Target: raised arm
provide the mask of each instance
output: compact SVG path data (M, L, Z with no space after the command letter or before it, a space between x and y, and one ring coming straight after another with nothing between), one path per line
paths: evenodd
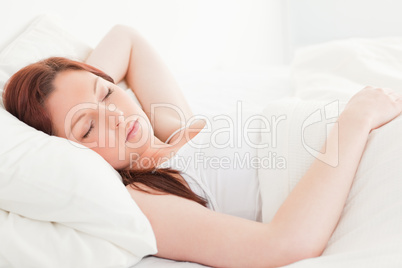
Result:
M339 136L332 130L326 143L328 147L339 146L339 154L333 153L330 157L339 157L339 165L335 167L330 166L317 159L295 187L270 223L259 223L211 211L192 201L170 195L152 195L127 187L131 195L150 221L156 237L158 250L157 256L178 260L191 261L217 267L274 267L286 265L306 258L320 256L338 222L370 131L384 125L402 112L402 102L400 96L386 90L366 88L351 99L338 120ZM336 151L329 149L328 153Z
M129 86L134 92L151 123L156 137L164 141L176 130L183 126L193 114L185 98L172 74L155 51L137 31L129 27L121 25L117 25L111 29L101 41L85 62L102 70L112 77L116 84L125 78ZM151 117L151 104L168 104L168 107L159 107L155 109Z

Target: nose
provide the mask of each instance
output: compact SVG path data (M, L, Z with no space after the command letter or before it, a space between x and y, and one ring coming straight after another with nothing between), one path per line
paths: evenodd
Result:
M101 103L99 108L104 110L106 117L106 121L108 122L109 128L118 128L120 124L124 122L124 113L114 105L112 104L106 105L102 104Z

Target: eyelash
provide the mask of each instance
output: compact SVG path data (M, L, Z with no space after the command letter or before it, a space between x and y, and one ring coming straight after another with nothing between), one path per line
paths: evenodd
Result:
M89 129L85 135L84 134L83 139L87 138L94 127L94 124L92 120L91 123L91 124ZM112 94L114 90L110 88L108 88L108 92L102 101L104 101Z
M94 124L92 120L90 126L90 127L88 131L83 137L83 139L87 138L94 127Z
M113 89L109 88L108 87L108 92L102 101L104 101L115 91Z

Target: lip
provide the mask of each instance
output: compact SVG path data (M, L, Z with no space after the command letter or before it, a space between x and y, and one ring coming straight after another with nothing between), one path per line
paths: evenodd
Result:
M132 138L137 134L139 127L138 118L137 120L130 122L126 137L126 142Z

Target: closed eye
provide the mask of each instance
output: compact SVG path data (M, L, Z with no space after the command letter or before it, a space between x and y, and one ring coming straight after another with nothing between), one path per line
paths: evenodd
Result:
M104 101L115 91L113 89L109 88L108 87L108 92L105 97L104 97L102 101Z
M91 121L90 127L86 134L83 136L83 139L87 138L91 132L94 127L94 123L95 122Z

